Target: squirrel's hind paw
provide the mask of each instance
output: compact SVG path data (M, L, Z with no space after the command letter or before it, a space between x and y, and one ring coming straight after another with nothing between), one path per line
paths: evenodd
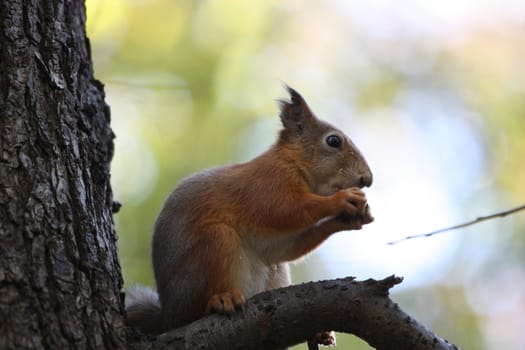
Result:
M209 299L207 307L207 313L214 313L225 314L230 315L234 313L236 309L242 309L245 299L242 293L237 289L235 288L229 291L221 293L215 294Z

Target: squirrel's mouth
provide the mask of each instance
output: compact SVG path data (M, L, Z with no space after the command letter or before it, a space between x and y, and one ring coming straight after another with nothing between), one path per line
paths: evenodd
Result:
M327 196L332 195L341 190L353 187L363 188L364 186L361 185L359 180L355 180L355 181L336 182L332 184L328 184L318 189L316 193Z
M349 182L341 183L336 183L331 186L332 190L333 188L334 193L340 190L353 187L357 187L361 189L364 187L359 181L347 181Z

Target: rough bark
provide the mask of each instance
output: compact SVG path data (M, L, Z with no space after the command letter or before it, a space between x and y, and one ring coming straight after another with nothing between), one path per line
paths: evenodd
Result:
M401 310L388 296L390 288L401 282L401 278L392 276L380 281L372 280L357 282L350 278L303 284L259 294L248 300L243 311L229 318L225 316L213 315L195 322L189 325L161 335L154 339L148 338L131 340L130 348L139 350L152 349L273 349L289 346L303 342L318 330L329 329L354 334L367 342L376 349L385 350L409 349L414 350L452 350L458 347L440 338Z
M0 5L0 133L1 140L0 181L0 349L49 349L122 348L124 343L122 323L121 279L112 215L112 195L109 179L109 166L113 150L113 135L109 126L109 109L105 103L102 85L93 78L89 45L85 33L85 11L83 1L59 0L1 0Z

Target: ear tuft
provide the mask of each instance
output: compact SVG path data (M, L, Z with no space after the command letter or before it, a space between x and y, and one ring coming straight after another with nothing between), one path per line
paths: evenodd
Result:
M294 89L287 85L285 87L290 95L290 101L282 100L278 101L281 112L280 116L283 126L294 134L299 135L303 134L305 126L314 118L304 98Z
M291 87L287 85L286 84L286 88L288 92L289 93L293 104L295 105L299 105L305 102L303 98L296 90Z

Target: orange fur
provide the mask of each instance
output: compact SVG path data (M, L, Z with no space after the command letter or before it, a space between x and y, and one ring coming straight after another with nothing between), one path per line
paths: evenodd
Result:
M258 157L246 163L206 170L184 179L168 198L156 222L153 243L153 262L160 301L158 332L183 325L199 318L209 312L231 313L240 308L245 298L267 289L289 285L287 262L309 253L333 233L344 230L357 229L373 220L369 212L364 193L358 188L371 185L372 175L363 157L347 136L329 124L317 119L299 94L290 88L291 102L281 102L281 117L284 127L276 144ZM333 146L327 142L330 136L339 139Z

